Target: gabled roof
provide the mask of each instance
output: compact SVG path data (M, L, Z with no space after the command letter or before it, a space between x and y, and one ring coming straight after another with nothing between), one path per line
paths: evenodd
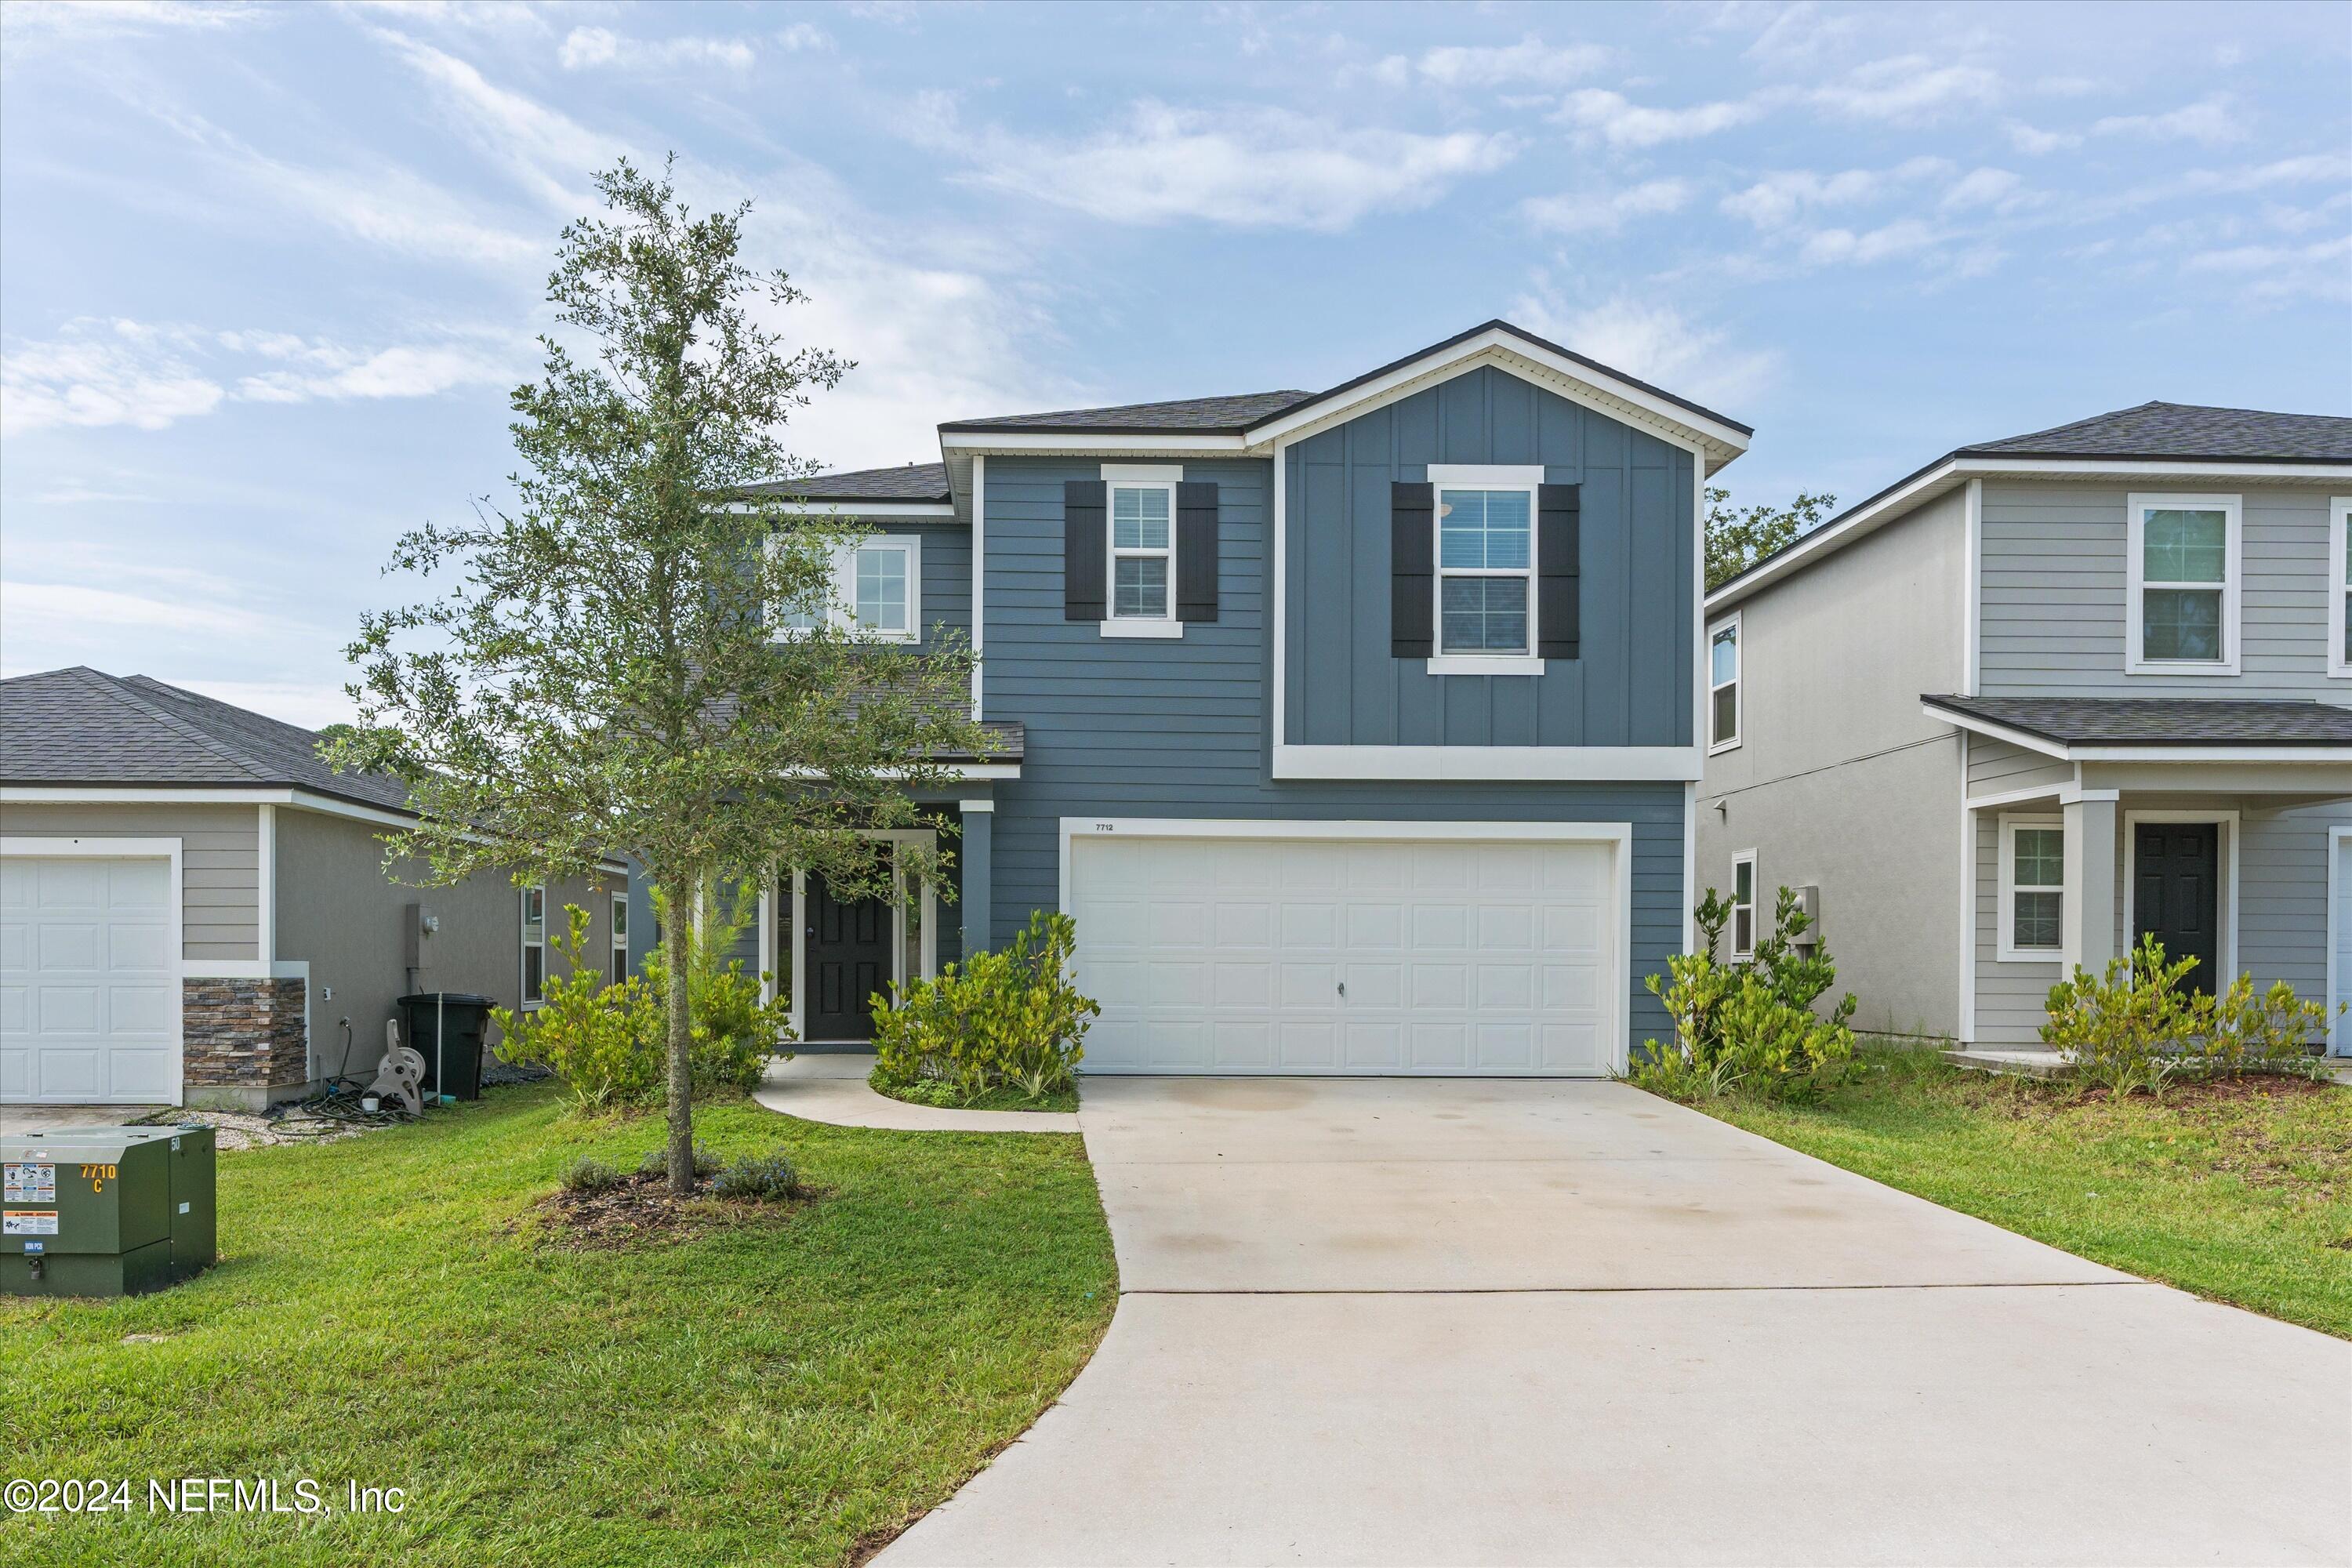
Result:
M1992 698L1923 693L1923 704L1958 720L1973 720L2065 746L2147 746L2189 747L2286 746L2352 747L2352 710L2310 700Z
M2292 414L2153 401L2033 432L1958 447L1920 468L1757 562L1707 594L1706 609L1719 611L1884 524L1896 521L1974 477L2012 475L2086 472L2196 480L2224 476L2240 468L2258 477L2301 478L2294 468L2315 469L2312 478L2333 483L2352 478L2352 416ZM2210 465L2211 473L2184 465Z
M11 784L214 787L291 786L379 808L407 810L407 786L389 774L335 773L317 756L317 733L143 677L117 678L84 666L0 680L0 782Z
M934 462L832 473L794 479L770 481L745 487L743 494L784 496L814 502L871 501L921 501L945 503L950 500L945 464Z
M2242 462L2352 462L2352 417L2291 414L2151 401L2135 407L2099 415L2047 429L1958 448L1952 456L2002 455L2020 457L2208 460Z

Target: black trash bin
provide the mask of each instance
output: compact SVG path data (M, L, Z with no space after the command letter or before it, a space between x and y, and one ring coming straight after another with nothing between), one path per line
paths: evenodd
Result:
M404 1041L421 1054L425 1062L424 1088L428 1095L446 1095L457 1100L478 1100L481 1088L481 1056L493 999L475 994L429 993L401 996Z

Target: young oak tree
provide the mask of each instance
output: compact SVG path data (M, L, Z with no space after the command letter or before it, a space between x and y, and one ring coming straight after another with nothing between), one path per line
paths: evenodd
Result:
M561 336L543 336L543 374L511 395L520 471L510 510L482 502L470 526L425 526L398 542L389 569L455 577L443 595L366 616L347 655L362 672L350 690L361 720L322 748L337 767L396 771L410 785L417 823L387 837L388 859L417 856L440 883L487 869L548 876L592 875L600 856L624 852L643 866L671 914L666 939L669 1186L681 1194L693 1186L688 956L700 896L719 879L790 864L822 877L844 899L892 892L892 861L861 829L940 824L909 793L955 777L951 758L986 754L987 734L969 717L971 654L962 638L935 628L929 651L882 642L831 604L835 552L863 531L793 504L792 483L814 470L782 448L777 432L814 391L835 386L851 363L808 346L789 352L754 310L802 300L782 272L757 274L740 260L742 206L697 216L675 197L671 181L622 163L594 178L608 210L566 226L547 290ZM938 855L901 849L895 865L911 881L938 876ZM810 625L784 629L780 608Z
M1706 521L1706 588L1712 590L1820 524L1825 513L1836 504L1835 495L1800 492L1785 508L1756 503L1737 510L1729 505L1729 490L1711 486L1704 492L1709 507Z

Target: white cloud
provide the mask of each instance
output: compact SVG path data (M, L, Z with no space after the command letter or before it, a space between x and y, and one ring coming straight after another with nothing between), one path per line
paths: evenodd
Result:
M720 68L739 71L749 70L757 61L756 50L744 39L688 36L659 39L626 37L602 26L578 26L569 32L559 47L558 61L567 71L611 67L637 70L694 68ZM787 30L787 35L823 36L803 25ZM801 47L800 43L787 43L786 47Z
M1569 94L1553 118L1570 125L1599 134L1612 146L1644 147L1702 137L1752 121L1763 110L1759 100L1720 101L1674 109L1660 109L1633 104L1622 94L1603 89L1584 89Z
M1585 44L1559 47L1550 46L1530 34L1517 44L1507 46L1450 46L1431 48L1422 55L1417 67L1423 77L1446 87L1475 87L1522 82L1555 85L1590 75L1607 62L1611 51L1601 46Z
M1937 242L1938 234L1919 219L1906 218L1858 233L1842 227L1823 230L1809 236L1800 252L1804 261L1818 266L1847 264L1865 265L1917 252Z
M1520 325L1589 357L1679 395L1736 414L1728 405L1759 395L1778 376L1780 357L1769 351L1737 348L1722 331L1696 324L1674 309L1650 299L1621 295L1589 309L1567 307L1540 276L1532 291L1515 300L1510 317Z
M357 712L340 686L321 683L219 680L182 677L169 679L167 683L306 729L319 730L334 723L353 721Z
M2021 181L2013 172L1991 167L1979 167L1963 177L1946 191L1939 205L1949 211L1990 206L1998 207L2013 203L2017 197Z
M268 19L268 8L259 5L236 3L196 4L177 0L13 0L0 11L0 25L12 46L31 38L65 42L107 40L143 33L174 30L212 31Z
M2188 140L2205 145L2218 145L2242 139L2247 132L2231 110L2228 95L2218 95L2164 113L2107 117L2095 121L2092 128L2095 134L2136 136L2158 140Z
M1632 219L1676 212L1687 204L1692 191L1687 183L1675 178L1662 178L1614 190L1569 193L1523 199L1519 212L1538 229L1567 235L1603 236L1618 233Z
M1780 68L1810 61L1826 48L1848 38L1859 26L1859 18L1850 13L1829 13L1812 0L1802 0L1777 10L1744 52L1747 57Z
M2296 298L2352 301L2352 234L2301 246L2249 245L2205 251L2190 256L2182 265L2189 271L2242 277L2247 280L2242 296L2249 303L2268 304Z
M1721 199L1722 211L1744 218L1760 230L1784 227L1814 210L1855 205L1882 198L1900 185L1949 173L1952 164L1941 158L1920 156L1885 170L1854 169L1825 174L1804 170L1775 172Z
M1911 124L1933 120L1956 108L1990 103L1998 96L1999 79L1990 69L1960 62L1942 63L1921 54L1883 59L1854 68L1843 81L1813 89L1808 96L1813 103L1832 112L1852 118Z
M2079 133L2042 130L2021 121L2011 121L2005 124L2004 129L2012 147L2021 153L2038 156L2079 146L2084 138Z
M0 617L6 619L12 638L27 639L59 631L80 633L98 627L201 634L243 639L271 637L285 629L281 617L239 607L223 597L173 594L141 594L75 583L0 581Z
M241 400L269 403L425 396L468 384L512 384L528 375L527 363L519 353L501 356L467 342L402 345L370 352L355 350L322 340L306 341L273 333L268 345L253 349L266 358L291 362L291 367L247 374L238 381L237 395Z
M787 51L797 52L827 49L833 47L833 38L822 29L811 24L802 22L790 25L774 34L774 40Z
M948 100L929 98L919 132L930 146L973 160L971 180L1118 222L1154 225L1196 219L1244 227L1342 231L1370 212L1425 207L1461 179L1498 168L1516 154L1519 143L1508 135L1469 132L1425 134L1379 128L1350 129L1284 110L1251 108L1201 111L1145 100L1132 106L1123 122L1083 142L1025 139L997 127L971 132L960 127Z
M222 385L187 360L179 342L131 321L84 321L70 322L62 335L43 343L12 340L0 353L0 433L14 435L50 427L124 425L149 430L164 428L178 419L210 414L226 395Z

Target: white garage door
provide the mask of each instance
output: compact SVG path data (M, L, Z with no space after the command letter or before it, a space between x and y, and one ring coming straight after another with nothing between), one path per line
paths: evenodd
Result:
M180 981L173 942L172 879L168 859L12 856L0 857L0 1100L16 1103L178 1103L181 1090Z
M2334 881L2336 906L2333 921L2335 994L2331 1002L2331 1013L2336 1005L2352 1002L2352 838L2345 838L2335 843L2336 865ZM2336 1014L2333 1050L2338 1055L2352 1056L2352 1016Z
M1105 1008L1087 1038L1085 1069L1104 1072L1496 1075L1599 1075L1621 1061L1622 984L1614 842L1148 837L1150 827L1119 824L1110 832L1078 830L1071 839L1069 905L1076 921L1078 984Z

